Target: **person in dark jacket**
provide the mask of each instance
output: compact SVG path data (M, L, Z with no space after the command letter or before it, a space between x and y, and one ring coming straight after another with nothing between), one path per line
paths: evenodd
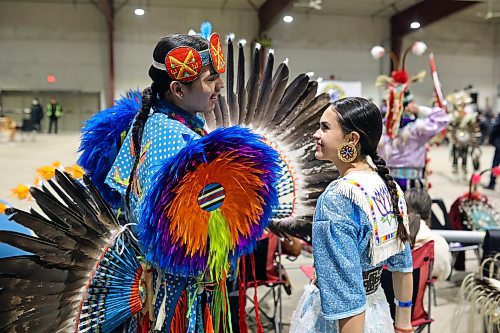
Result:
M495 122L492 127L490 132L489 139L489 143L493 145L495 149L493 160L492 167L493 168L500 165L500 113L498 113ZM496 182L496 178L492 171L489 184L486 188L492 190L494 190Z
M58 120L62 115L63 111L62 106L58 103L57 102L55 97L51 97L50 102L47 106L47 110L46 111L47 115L49 118L49 128L48 133L52 133L52 127L54 124L55 128L55 134L57 134L58 130Z
M31 111L31 121L35 130L40 133L41 131L41 122L43 118L43 109L40 104L38 99L34 98L32 102Z

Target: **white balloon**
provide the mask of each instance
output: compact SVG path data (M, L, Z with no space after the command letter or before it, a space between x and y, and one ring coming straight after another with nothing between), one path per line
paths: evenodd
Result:
M378 59L382 58L385 54L385 49L383 47L379 46L374 46L371 50L371 54L374 59Z
M412 50L411 48L412 53L419 56L426 52L427 48L427 46L425 43L418 41L412 45Z

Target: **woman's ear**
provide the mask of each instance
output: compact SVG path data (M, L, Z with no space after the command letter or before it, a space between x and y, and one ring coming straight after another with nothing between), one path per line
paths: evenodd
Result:
M182 90L183 88L182 84L178 81L172 81L170 84L169 89L172 94L178 98L181 99L184 97L184 94Z
M354 132L349 133L347 139L347 141L355 145L357 145L358 144L360 140L360 136L359 133L352 131Z

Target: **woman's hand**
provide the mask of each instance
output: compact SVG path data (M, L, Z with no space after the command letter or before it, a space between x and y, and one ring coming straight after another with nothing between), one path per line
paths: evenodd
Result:
M402 327L398 326L394 326L395 333L410 333L415 331L415 329L410 325L408 326L404 326Z

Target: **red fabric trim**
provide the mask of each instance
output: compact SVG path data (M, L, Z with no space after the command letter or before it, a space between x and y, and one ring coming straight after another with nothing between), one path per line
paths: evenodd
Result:
M258 305L257 286L257 282L255 268L255 263L254 254L252 253L250 257L251 259L251 263L252 271L254 286L254 300L255 312L257 327L257 333L264 333L260 317L259 309Z
M240 260L240 270L238 276L238 297L239 307L238 305L239 326L240 332L248 332L248 328L246 318L245 305L246 307L246 292L247 288L246 283L246 269L245 256L242 256Z
M141 277L142 275L143 270L141 265L139 265L138 269L137 269L133 284L132 283L129 299L129 306L132 314L134 314L140 311L141 310L143 305L141 299L139 290Z
M205 333L214 333L214 331L212 321L212 317L210 311L210 309L208 303L205 305L204 318L204 323Z
M176 306L172 319L170 327L170 333L185 333L187 328L186 325L187 298L185 289L181 295Z

